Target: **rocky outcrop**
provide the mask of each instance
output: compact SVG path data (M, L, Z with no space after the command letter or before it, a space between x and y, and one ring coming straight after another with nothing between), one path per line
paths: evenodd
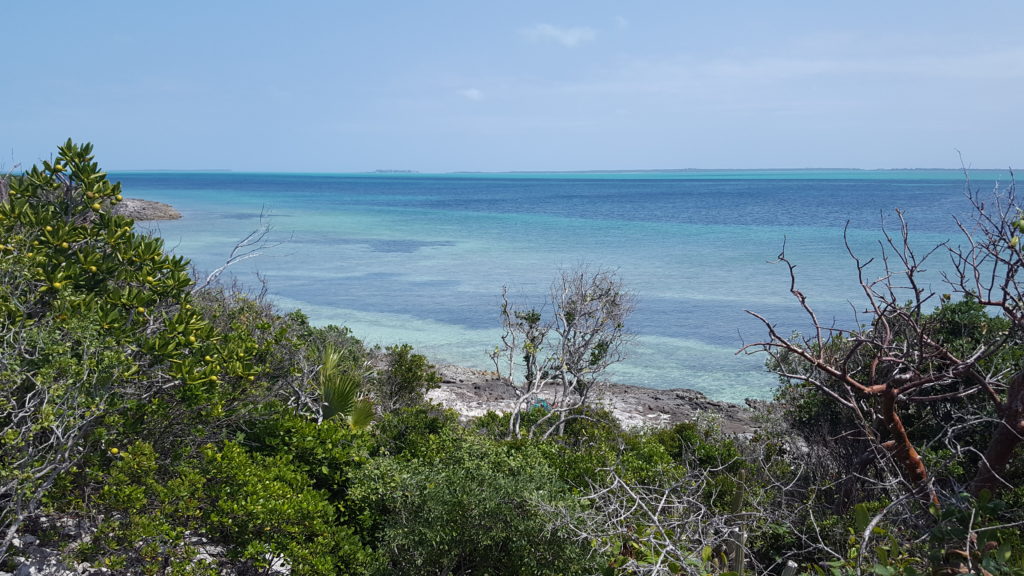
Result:
M173 207L164 203L153 201L134 198L124 198L114 209L115 213L131 218L137 221L168 220L181 219L181 214Z
M750 434L757 430L752 411L747 407L710 399L700 392L688 389L653 389L609 383L599 386L596 402L611 412L626 428L668 426L682 422L705 418L716 420L723 431L732 434ZM443 365L436 368L442 381L439 387L428 392L427 398L454 410L467 419L479 416L489 411L508 412L514 408L515 394L511 387L494 373L450 365Z

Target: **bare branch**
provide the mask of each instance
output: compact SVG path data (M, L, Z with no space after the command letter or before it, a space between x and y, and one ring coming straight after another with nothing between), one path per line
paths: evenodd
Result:
M216 282L221 275L230 267L243 261L260 256L267 250L279 246L283 242L270 242L269 237L273 229L267 218L265 211L261 211L258 227L235 244L224 263L208 274L205 280L201 283L197 283L193 288L193 292L201 291Z

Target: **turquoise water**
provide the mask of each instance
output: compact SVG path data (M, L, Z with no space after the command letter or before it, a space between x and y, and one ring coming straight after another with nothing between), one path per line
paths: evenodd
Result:
M611 376L620 382L656 388L689 387L726 401L769 396L776 379L763 370L763 358L735 354L742 344L764 337L764 328L743 310L754 310L774 320L783 334L808 327L790 294L786 268L772 263L785 242L788 255L798 264L799 286L822 316L848 326L863 303L843 241L843 226L849 221L848 238L858 254L877 254L881 217L896 229L893 209L904 209L917 247L960 239L952 216L968 214L963 173L939 171L697 171L620 173L474 174L356 174L124 173L111 175L123 183L126 195L168 202L183 212L183 220L148 224L176 253L189 257L201 272L220 266L236 242L261 224L261 213L273 228L271 239L280 244L231 269L245 284L256 285L255 272L266 278L271 295L283 309L301 308L317 324L345 324L369 344L410 343L436 361L489 369L488 352L499 342L499 299L503 284L524 300L540 298L560 269L583 263L615 269L640 300L629 327L638 335L628 360L614 369ZM973 187L992 188L1003 172L972 172ZM945 292L937 274L948 265L948 258L935 257L928 277L937 292Z

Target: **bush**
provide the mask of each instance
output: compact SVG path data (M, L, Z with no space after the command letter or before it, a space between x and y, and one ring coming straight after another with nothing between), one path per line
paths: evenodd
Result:
M339 504L346 498L351 475L365 464L373 447L373 440L367 432L353 429L341 422L327 420L318 424L280 405L267 406L267 412L272 414L262 418L245 436L245 443L248 448L265 456L287 458L290 466L306 475L312 481L312 487L329 494L332 502Z
M227 442L221 446L207 445L200 458L169 470L161 470L152 447L141 442L110 456L112 461L92 509L105 517L91 541L81 551L82 556L100 565L128 572L161 573L170 566L172 574L211 573L228 567L192 562L198 551L192 543L198 534L226 548L226 561L235 567L261 568L273 561L283 561L296 574L333 574L354 572L366 557L356 536L339 519L327 493L313 488L311 480L286 457L268 457L250 453L235 442Z
M380 409L386 412L423 403L425 392L436 387L440 379L425 356L413 353L413 347L407 344L388 346L379 360L383 365L380 371L369 380L368 389Z
M139 442L123 448L112 447L102 462L98 462L89 472L99 476L102 488L90 504L89 513L100 515L103 519L88 542L77 551L78 557L101 567L127 573L184 575L217 574L216 566L209 562L195 559L201 550L190 544L187 534L201 528L205 479L192 468L182 468L173 473L161 472L155 451L148 443Z
M376 423L373 430L376 444L376 455L393 456L409 459L428 457L437 449L450 447L451 444L459 442L462 436L457 414L438 405L422 404L406 408L403 408L382 416Z
M211 421L223 407L219 381L247 377L250 366L240 362L237 370L225 370L201 359L217 352L211 328L189 305L190 278L185 260L164 254L161 240L134 234L131 220L114 214L111 207L121 201L119 185L109 183L92 158L90 145L79 146L67 141L54 162L45 162L6 184L0 204L0 362L4 372L0 385L0 496L0 555L2 559L15 527L29 515L54 481L86 452L86 441L101 424L122 430L129 419L137 429L149 428L152 417L163 417L163 423Z
M355 475L349 507L363 510L362 518L372 525L370 532L377 554L375 574L577 574L595 570L594 560L589 559L588 546L573 541L558 525L561 508L574 506L565 487L542 458L528 451L511 450L494 441L465 433L454 442L415 459L380 456Z
M362 549L352 530L339 522L335 507L324 492L313 489L309 478L290 463L289 457L265 457L249 453L238 445L228 442L220 449L210 446L205 449L199 470L207 479L204 518L209 534L218 540L230 544L239 558L250 563L258 564L270 557L283 557L297 574L334 574L350 572L362 558Z
M755 487L744 484L755 484L756 480L746 474L750 468L736 440L725 436L716 428L706 423L692 422L682 422L672 427L652 432L652 439L664 448L666 452L681 466L689 470L706 470L709 477L702 494L707 503L722 512L736 512L737 502L741 500L743 492Z
M0 199L0 536L0 560L20 525L44 500L52 508L94 517L93 496L109 512L94 552L142 571L189 555L182 546L182 533L197 526L243 549L242 556L256 562L259 549L288 555L296 570L329 573L346 564L347 552L328 562L328 550L346 551L346 535L326 494L310 487L309 466L293 466L290 454L252 455L227 440L280 414L265 408L272 401L297 403L306 393L307 349L319 342L358 343L343 329L313 329L299 312L281 317L267 304L232 287L208 286L195 293L185 259L165 254L161 240L134 233L132 222L111 210L121 199L119 184L110 184L93 160L90 147L68 142L59 149L58 158L5 183ZM292 522L296 528L269 534L269 523L274 517ZM202 515L173 509L175 503L202 502ZM226 523L226 505L235 506L242 524ZM232 501L231 491L248 493L246 501ZM328 474L315 478L324 487L333 482ZM308 538L316 545L305 549L296 539ZM110 448L122 450L112 465ZM246 530L266 530L266 538ZM324 454L325 463L337 455Z

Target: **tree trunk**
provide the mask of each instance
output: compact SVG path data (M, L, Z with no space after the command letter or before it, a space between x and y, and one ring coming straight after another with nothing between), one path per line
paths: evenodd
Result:
M911 442L896 408L896 403L898 392L896 388L888 387L882 394L881 401L883 418L887 425L892 436L891 445L892 454L903 469L911 483L916 487L922 487L926 485L928 478L926 466ZM933 490L929 489L928 493L931 500L936 503L937 498Z
M986 489L994 493L1007 486L1002 478L1013 453L1024 437L1024 370L1015 374L1010 383L1001 413L1002 419L994 429L982 461L978 464L978 471L970 486L970 492L975 495Z

